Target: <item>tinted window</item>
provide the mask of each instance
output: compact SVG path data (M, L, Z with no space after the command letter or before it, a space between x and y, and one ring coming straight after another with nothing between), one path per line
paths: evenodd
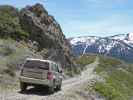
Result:
M55 65L56 64L52 63L52 70L55 71Z
M38 67L36 68L42 69L49 70L49 63L48 62L36 61L29 61L31 60L27 61L24 65L24 67L29 68L33 68Z
M55 64L55 68L56 72L60 71L58 70L58 66L59 65Z
M58 72L58 66L56 64L52 63L52 70Z

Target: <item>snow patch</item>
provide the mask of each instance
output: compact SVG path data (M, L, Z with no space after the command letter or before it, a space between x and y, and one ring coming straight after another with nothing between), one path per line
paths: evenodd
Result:
M108 38L112 39L119 40L124 40L125 39L127 35L125 34L118 34L120 35L115 35Z
M129 33L128 35L127 33L127 39L128 41L132 41L133 43L133 33Z
M78 38L74 38L70 40L70 43L73 45L84 44L91 45L92 43L96 43L94 42L99 38L97 37L76 37Z

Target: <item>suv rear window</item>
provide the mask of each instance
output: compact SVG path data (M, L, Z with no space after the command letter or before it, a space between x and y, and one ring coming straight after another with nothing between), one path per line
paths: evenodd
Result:
M27 61L26 62L24 65L25 68L37 68L47 70L49 70L49 63L48 62L36 61L29 60Z

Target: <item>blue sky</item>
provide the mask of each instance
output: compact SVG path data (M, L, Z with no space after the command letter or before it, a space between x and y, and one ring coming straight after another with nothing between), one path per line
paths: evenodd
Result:
M12 5L19 8L25 7L27 5L32 5L38 2L43 4L46 9L48 10L49 14L53 15L59 23L61 26L63 31L67 38L68 37L87 36L107 36L111 35L120 34L126 33L133 32L133 0L0 0L0 5L5 4Z

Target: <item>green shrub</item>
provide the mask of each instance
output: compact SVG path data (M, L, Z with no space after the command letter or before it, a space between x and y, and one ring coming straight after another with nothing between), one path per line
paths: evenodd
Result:
M83 55L76 58L75 61L76 63L84 66L88 64L93 63L95 61L96 55L92 54L85 54L87 55Z
M37 56L27 47L26 46L26 45L20 43L15 41L16 40L8 39L4 40L6 39L0 39L0 47L1 45L0 50L0 55L2 55L0 62L0 68L1 70L5 70L5 72L9 72L9 69L13 71L14 71L20 68L20 66L24 61L27 57L31 57L35 56L33 57Z
M97 72L97 74L101 75L101 73L105 73L108 75L104 76L100 76L102 77L106 80L105 83L103 83L97 82L94 87L94 89L102 95L106 97L107 99L108 100L130 100L133 95L133 78L132 80L133 76L133 65L127 64L117 59L108 57L102 57L101 55L100 59L100 63L98 67L97 67L95 71Z
M96 83L94 89L95 87L95 90L99 92L101 94L106 97L107 100L125 100L127 99L123 96L125 95L123 95L113 87L109 84L105 84L98 82L100 83Z
M122 64L122 61L119 60L111 57L113 57L99 56L100 60L99 66L95 70L98 73L102 72L102 71L107 71L108 70L108 71L112 69L112 68L115 68ZM110 69L108 70L108 69Z
M19 71L21 66L24 62L24 60L28 57L38 57L39 59L40 55L34 54L34 52L29 48L28 47L24 41L18 42L14 41L16 40L8 39L0 39L0 56L1 54L0 63L0 76L3 76L1 77L3 78L0 77L0 87L4 87L8 89L8 86L11 87L13 86L13 88L15 87L18 82L17 83L18 77L17 79L18 74L18 70Z
M6 74L7 74L12 77L15 77L15 71L10 68L9 68L2 71Z
M18 13L17 12L19 11L16 10L15 12L15 7L14 10L7 7L3 7L3 9L0 9L0 37L3 38L9 38L10 37L16 40L21 39L25 39L30 35L27 33L22 29L20 23L19 25L19 20L18 15L15 15L14 12Z
M76 67L74 68L69 68L69 67L65 69L65 73L70 76L78 75L81 74L81 71L84 70L86 64L87 65L94 62L96 58L96 55L94 54L85 54L87 55L80 56L73 59L73 63L77 64L76 65Z

